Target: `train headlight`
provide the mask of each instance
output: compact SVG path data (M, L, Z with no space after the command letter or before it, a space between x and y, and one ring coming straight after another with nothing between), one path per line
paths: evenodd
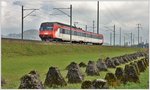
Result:
M49 33L43 33L47 35Z

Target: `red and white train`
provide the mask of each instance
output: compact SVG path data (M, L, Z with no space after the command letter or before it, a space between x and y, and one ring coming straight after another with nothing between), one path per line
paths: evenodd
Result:
M45 22L41 24L39 32L39 37L40 37L42 41L52 40L63 41L70 41L70 25L62 24L64 23L54 22ZM78 28L74 26L72 26L71 31L72 29L71 33L72 31L72 42L81 43L89 43L102 45L104 40L103 37L103 35L102 34L98 34L90 32L83 30L80 28Z

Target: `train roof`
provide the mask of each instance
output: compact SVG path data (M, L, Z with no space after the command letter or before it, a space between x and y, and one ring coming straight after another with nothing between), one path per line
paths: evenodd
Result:
M63 23L57 22L44 22L41 24L46 23L57 23L57 24L70 27L71 26ZM92 34L103 35L101 34L94 33L92 32L86 31L81 28L80 28L73 26L71 27L74 28L79 29L85 32L92 33Z
M66 26L70 27L70 25L58 22L42 22L45 23L55 23ZM80 28L73 26L71 27L75 28L80 29Z

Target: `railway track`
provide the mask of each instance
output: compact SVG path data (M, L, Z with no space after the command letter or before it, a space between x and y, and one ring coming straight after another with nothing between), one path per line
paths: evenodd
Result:
M20 39L10 38L1 38L1 40L8 40L13 41L17 41L30 42L43 42L39 40L31 40L23 39L25 40Z
M84 44L75 43L65 42L59 42L53 41L49 42L47 41L33 40L23 39L22 41L22 39L8 38L1 38L1 40L13 41L20 42L33 42L41 44L47 44L45 45L52 44L67 44L80 45L86 45Z

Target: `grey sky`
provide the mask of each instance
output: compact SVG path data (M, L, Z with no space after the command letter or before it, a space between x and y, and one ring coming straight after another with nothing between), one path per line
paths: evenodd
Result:
M33 13L32 15L37 15L35 16L29 16L25 18L24 23L24 30L32 29L36 29L38 30L41 23L47 21L49 22L56 21L64 23L69 24L69 19L66 15L61 15L53 16L48 14L61 14L61 13L55 10L52 9L57 7L57 8L61 7L66 8L71 4L73 5L73 22L80 22L76 25L79 27L85 28L85 25L88 25L90 27L92 26L92 21L95 20L95 26L96 24L96 18L97 2L95 1L60 1L58 2L46 0L2 0L1 3L1 15L2 29L1 33L4 35L11 33L20 33L21 31L21 6L17 5L18 4L23 4L25 8L36 8L40 9L40 10ZM140 36L144 37L143 38L143 41L148 41L149 32L148 27L149 29L149 16L148 1L144 0L146 1L100 1L100 33L104 34L105 42L109 43L109 35L114 24L116 25L116 33L119 34L119 29L121 26L122 30L122 41L123 39L123 33L130 33L132 32L135 36L135 44L137 41L137 25L135 25L139 23L142 25L142 29L140 31ZM119 35L116 36L117 41L117 45L119 42ZM130 36L126 36L126 40L130 40ZM87 29L92 32L92 27ZM25 15L26 14L30 13L27 11L25 11ZM69 13L68 9L64 12ZM20 3L16 3L16 1L20 1ZM109 30L106 28L108 26ZM95 31L96 33L96 29L95 27Z

